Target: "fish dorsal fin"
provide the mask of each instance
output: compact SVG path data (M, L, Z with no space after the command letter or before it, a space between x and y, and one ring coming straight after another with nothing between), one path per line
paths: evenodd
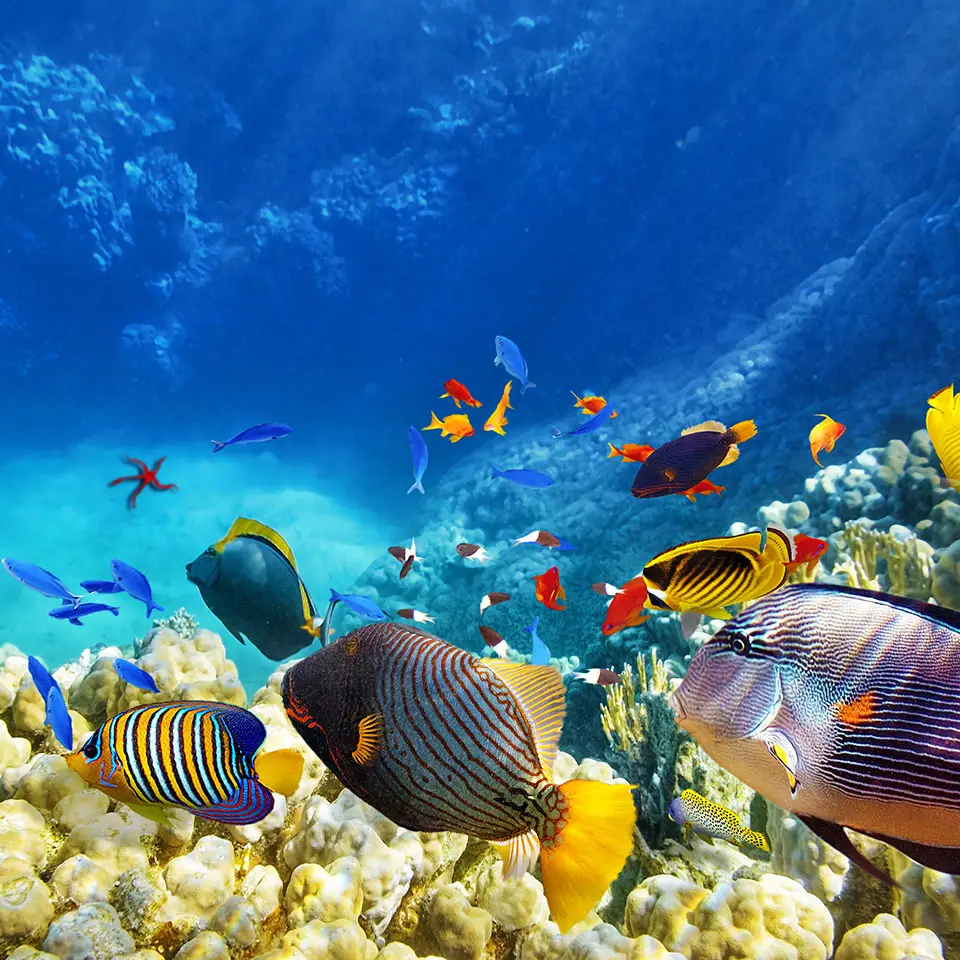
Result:
M212 712L224 724L233 738L238 749L248 758L252 758L266 738L266 730L262 722L253 714L243 709L224 704L215 704L219 709Z
M686 542L675 546L652 558L645 566L644 570L670 561L682 556L704 550L737 550L759 555L763 537L762 533L757 530L741 534Z
M763 552L777 562L786 563L792 562L794 558L794 542L788 532L775 525L768 525L766 532L766 541Z
M726 466L731 464L739 458L740 452L738 447L735 443L731 445L722 461L718 464L718 468Z
M566 689L560 674L553 666L520 663L499 659L484 659L480 661L503 680L520 703L531 725L538 753L545 775L552 778L552 765L557 753L559 740L566 711L565 698Z
M952 383L930 396L927 403L934 409L946 414L953 412L955 405L955 397Z
M702 423L685 428L681 433L681 436L699 432L714 432L725 433L727 429L722 422L714 420L709 420Z

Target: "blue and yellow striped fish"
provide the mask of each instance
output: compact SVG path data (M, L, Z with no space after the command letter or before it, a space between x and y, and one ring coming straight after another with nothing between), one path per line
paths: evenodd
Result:
M81 748L65 757L68 765L86 782L150 819L166 824L165 806L179 806L202 818L233 824L252 824L266 817L275 806L272 791L288 795L295 791L302 771L303 758L294 750L278 750L255 757L267 734L262 723L254 714L234 705L201 701L170 701L133 707L111 718L94 731Z
M575 780L556 785L551 773L565 713L565 687L554 667L480 659L421 630L396 623L363 626L294 665L283 677L283 700L297 731L347 787L400 826L417 831L456 831L492 842L504 858L506 876L520 876L540 856L544 890L554 919L563 932L585 916L620 872L632 848L635 814L630 785Z

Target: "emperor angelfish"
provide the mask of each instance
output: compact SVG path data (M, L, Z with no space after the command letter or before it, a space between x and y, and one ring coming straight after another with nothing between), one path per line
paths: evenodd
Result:
M186 567L187 579L196 584L207 607L242 644L249 640L266 656L275 661L283 660L312 643L312 637L307 630L316 615L315 607L298 573L292 550L280 534L259 521L238 517L224 537L206 550Z
M960 613L923 602L847 587L819 584L788 585L746 607L697 652L671 701L679 722L717 762L771 802L793 814L829 844L880 880L895 883L851 844L846 827L888 843L918 863L946 873L960 873Z
M347 788L399 825L419 832L455 831L490 841L505 859L505 876L520 877L539 856L544 890L552 914L562 933L585 917L620 872L632 848L635 814L631 785L578 780L556 783L551 775L565 712L565 686L556 668L480 658L416 628L391 622L360 627L291 667L282 678L284 706L298 733Z

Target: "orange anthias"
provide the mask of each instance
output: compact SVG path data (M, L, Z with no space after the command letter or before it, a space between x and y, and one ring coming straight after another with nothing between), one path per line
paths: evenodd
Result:
M829 542L808 536L800 532L793 538L794 550L794 559L784 564L789 575L805 564L807 573L812 574L822 556L829 548Z
M468 414L450 414L441 421L432 410L431 413L431 423L422 430L431 430L440 429L442 437L449 436L452 444L466 437L473 436L476 432L469 420Z
M649 618L649 614L644 614L644 606L648 597L647 584L641 575L624 584L619 593L615 594L607 608L607 614L601 629L604 636L610 636L624 629L638 626Z
M639 444L627 443L618 447L609 442L610 452L607 459L619 456L621 457L621 462L637 462L642 463L652 453L655 448L647 444Z
M606 406L607 402L604 397L598 396L589 396L579 397L575 392L571 391L575 399L575 408L580 408L583 414L588 415L596 415Z
M512 379L505 384L501 398L494 410L485 423L483 429L486 431L493 431L505 437L505 433L503 427L508 424L506 413L506 409L513 409L509 401L513 381Z
M724 486L719 486L713 483L709 479L705 479L682 494L692 502L695 502L695 494L703 495L714 494L718 495L726 489Z
M477 407L482 406L481 402L477 401L471 394L469 390L461 383L455 379L446 380L444 384L445 393L440 398L451 397L459 409L461 402L468 406Z
M560 584L558 567L554 566L542 574L533 578L536 584L536 598L549 609L556 610L566 610L565 606L560 605L556 602L558 598L565 599L565 590Z
M825 414L817 414L824 419L810 430L809 439L812 456L818 466L822 466L819 459L820 452L831 452L836 442L845 431L846 427Z

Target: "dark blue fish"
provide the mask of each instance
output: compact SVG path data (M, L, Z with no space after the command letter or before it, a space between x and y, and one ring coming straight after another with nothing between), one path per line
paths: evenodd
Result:
M552 654L544 642L540 639L537 631L539 624L540 616L535 616L531 624L523 628L525 632L531 635L532 641L532 665L548 665Z
M535 384L529 381L526 361L515 343L511 340L502 336L495 336L495 342L496 352L495 365L502 364L507 372L521 382L521 396L529 388L534 388Z
M330 603L341 602L358 615L374 620L381 621L390 620L389 616L375 603L367 597L356 595L344 595L331 588Z
M552 435L554 439L570 436L580 436L592 433L598 429L611 419L617 415L617 411L613 409L612 404L608 401L607 405L597 413L584 422L578 427L571 431L563 432L555 428Z
M155 681L149 673L140 668L135 664L127 660L119 658L114 658L113 665L119 677L127 683L140 689L155 693L160 692Z
M97 613L110 611L114 616L119 616L119 608L98 602L82 602L75 606L68 602L64 602L64 604L49 611L48 616L60 620L66 620L70 623L79 626L83 625L80 618Z
M408 429L408 437L412 458L414 478L414 482L407 491L408 494L415 490L423 494L422 478L428 464L428 448L419 430L412 425Z
M75 604L83 598L70 592L60 579L50 572L31 563L3 557L1 561L4 568L12 577L23 585L49 598L58 599Z
M56 682L50 673L37 658L32 655L28 657L28 669L35 685L43 701L46 702L47 694L52 687L57 686Z
M293 429L287 424L275 422L269 422L253 426L241 431L225 441L211 441L215 453L230 445L270 441L288 435Z
M148 620L154 610L161 612L165 609L154 602L150 585L146 577L135 568L121 561L114 559L111 563L111 571L115 580L127 594L146 605L146 616Z
M71 750L73 745L72 719L69 714L60 686L54 685L47 693L45 702L46 706L45 723L50 726L59 743L67 750Z
M80 582L82 589L88 593L105 594L113 594L125 592L120 584L113 580L85 580Z
M529 488L545 488L554 484L554 479L544 473L527 469L512 469L503 471L493 467L492 475L494 479L499 478L506 479L521 486Z

